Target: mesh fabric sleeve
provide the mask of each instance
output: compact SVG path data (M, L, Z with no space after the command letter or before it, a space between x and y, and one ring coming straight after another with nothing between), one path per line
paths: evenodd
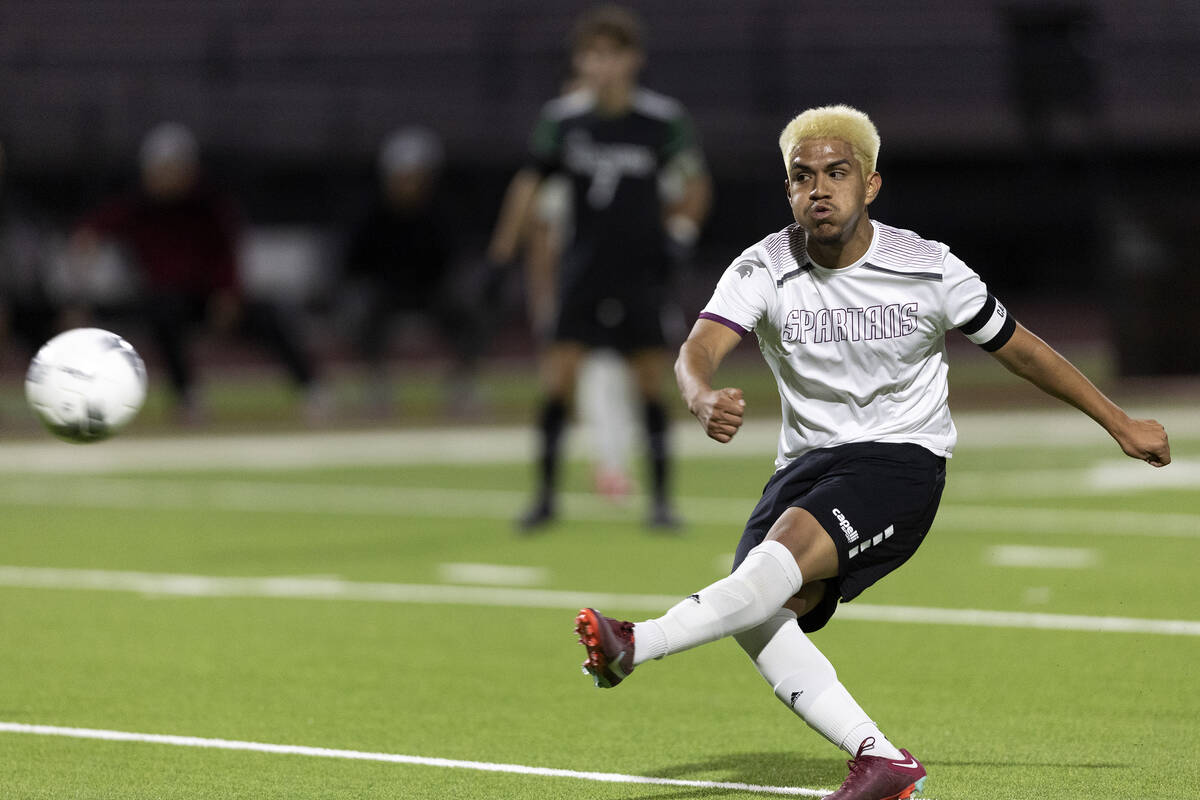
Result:
M671 119L667 127L665 140L660 151L660 158L667 171L678 175L682 178L689 178L707 173L707 167L695 128L689 115L682 110Z
M526 167L533 169L544 176L562 170L562 124L558 117L543 113L536 123L530 136Z
M768 269L755 256L743 254L728 267L718 283L713 295L699 317L722 324L742 336L755 329L767 313L774 293L774 282Z

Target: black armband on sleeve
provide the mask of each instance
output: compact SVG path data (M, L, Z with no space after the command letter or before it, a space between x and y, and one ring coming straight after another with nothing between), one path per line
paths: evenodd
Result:
M1007 343L1015 331L1016 321L990 292L981 310L968 322L959 328L971 341L979 345L987 352L994 352Z

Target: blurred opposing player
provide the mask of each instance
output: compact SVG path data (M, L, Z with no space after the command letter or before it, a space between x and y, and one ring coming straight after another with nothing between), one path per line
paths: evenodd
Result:
M701 151L686 113L678 102L639 87L636 80L644 59L641 25L631 11L604 5L582 16L576 27L572 44L573 65L585 88L548 103L532 134L530 164L517 174L508 189L489 250L490 259L499 264L513 261L538 187L547 175L564 172L571 180L576 223L554 284L555 298L531 297L533 313L547 318L551 342L542 359L543 400L538 423L542 442L537 497L519 523L526 530L541 527L555 518L555 488L561 441L581 359L590 348L611 347L629 359L642 402L650 452L653 502L649 524L666 527L678 524L668 497L667 417L660 388L667 363L661 315L666 295L672 250L692 246L709 205L710 186ZM677 202L665 205L659 183L670 174L685 186Z
M852 756L849 775L832 800L895 800L920 789L926 771L908 751L896 748L842 686L832 665L805 635L826 625L840 599L847 602L907 560L921 544L937 510L956 434L948 406L945 333L957 328L1011 371L1094 418L1127 454L1158 467L1171 462L1166 432L1156 421L1131 419L1061 356L1012 318L979 277L943 245L869 219L867 209L882 187L876 164L880 136L866 115L844 105L807 110L786 126L779 141L787 172L786 191L796 224L768 236L733 260L680 352L675 371L683 397L710 437L724 444L737 434L746 411L741 389L711 385L717 366L751 330L777 380L784 416L774 472L744 530L730 576L693 594L658 618L635 624L607 618L590 609L582 610L575 625L588 654L584 665L600 687L614 686L642 663L733 634L780 700L817 731ZM869 652L875 660L897 655Z
M590 349L579 366L576 387L576 408L578 420L587 431L595 491L612 502L623 502L633 489L629 465L637 422L635 418L635 393L627 360L611 347ZM531 305L534 332L541 339L553 333L547 328L553 323L555 282L565 243L571 239L573 228L572 186L569 176L555 173L541 182L535 199L525 243L526 282L529 298L537 298ZM576 76L564 86L564 95L583 87Z

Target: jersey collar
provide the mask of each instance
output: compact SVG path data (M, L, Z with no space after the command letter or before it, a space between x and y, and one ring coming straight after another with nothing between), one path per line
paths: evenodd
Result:
M876 248L879 238L879 232L875 220L869 220L872 227L872 237L870 245L861 257L851 264L844 267L834 268L825 267L812 259L805 246L803 250L804 256L808 263L818 272L825 275L846 274L869 262Z

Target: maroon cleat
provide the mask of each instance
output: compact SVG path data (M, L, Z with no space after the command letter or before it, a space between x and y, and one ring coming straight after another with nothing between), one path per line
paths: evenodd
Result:
M883 757L864 755L864 751L874 747L874 738L868 737L860 746L855 758L847 762L851 772L840 788L832 794L826 796L825 800L904 800L913 796L915 792L922 791L926 778L926 770L906 749L900 751L904 758L900 760L892 760Z
M597 688L611 688L617 685L633 671L634 640L633 635L633 623L605 617L591 608L584 608L577 614L575 628L580 642L587 650L587 657L582 666L584 671L592 676Z

